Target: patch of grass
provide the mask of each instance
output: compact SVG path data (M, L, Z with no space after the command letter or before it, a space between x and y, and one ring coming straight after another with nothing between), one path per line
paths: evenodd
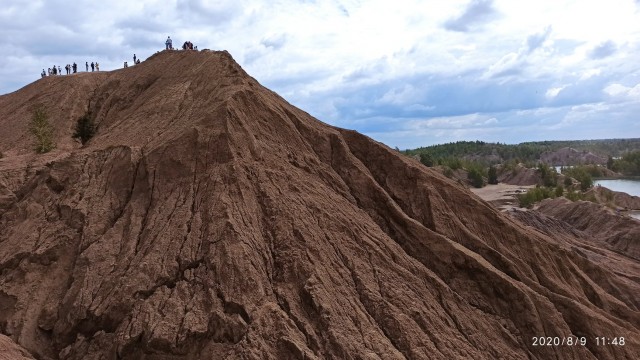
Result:
M38 153L47 153L55 148L55 144L53 136L54 134L54 130L48 119L47 111L41 106L34 108L29 130L35 136L35 151Z

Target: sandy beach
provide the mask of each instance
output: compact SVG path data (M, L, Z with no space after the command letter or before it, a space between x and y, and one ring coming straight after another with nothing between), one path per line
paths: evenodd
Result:
M482 188L471 188L471 191L484 200L491 203L498 208L503 211L514 207L518 207L518 203L515 196L518 194L524 193L535 186L533 185L512 185L501 183L494 185L488 185Z

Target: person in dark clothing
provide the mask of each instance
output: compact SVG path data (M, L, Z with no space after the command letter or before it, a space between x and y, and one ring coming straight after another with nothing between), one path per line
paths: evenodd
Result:
M53 75L57 75L57 69L55 65L54 65L52 69Z
M140 64L140 59L138 58L136 62L136 64Z
M137 60L135 53L133 56L133 63L136 64L136 58Z
M89 67L88 62L85 63L86 69L87 73L89 70L88 71Z
M166 50L172 49L172 41L170 37L171 36L169 36L166 41L165 43L166 47Z
M73 73L76 73L77 71L77 64L74 62L72 66L73 70Z
M91 71L93 72L95 68L95 64L92 62L90 66L91 66Z
M43 68L41 75L41 76L43 79L46 75L46 73L44 69Z

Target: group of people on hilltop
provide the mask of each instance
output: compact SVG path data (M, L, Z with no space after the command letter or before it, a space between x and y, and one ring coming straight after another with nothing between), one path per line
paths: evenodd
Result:
M61 67L55 65L51 68L47 69L46 73L44 69L42 70L41 77L58 75L63 75ZM67 64L65 67L66 75L75 74L78 70L78 66L75 62L72 64ZM87 73L89 70L89 66L91 67L91 71L99 71L99 62L92 62L90 66L86 61L85 66Z
M134 54L133 57L133 64L136 65L136 64L140 64L140 59L136 57L136 54ZM124 68L127 68L128 67L128 63L126 60L124 63Z
M193 43L189 42L191 41L187 41L183 44L182 49L185 50L197 50L197 46L195 46L195 49Z
M183 44L182 49L185 50L197 50L197 46L194 46L192 42L188 41L187 41ZM173 50L172 41L172 40L169 35L167 39L165 42L165 49L168 50Z
M43 68L41 75L41 77L56 75L62 75L62 67L53 65L54 66L46 71ZM85 62L85 71L89 73L89 66L92 72L96 71L100 71L98 62L90 62L92 63ZM66 75L78 73L77 72L78 65L74 62L73 64L67 64L65 67ZM196 45L195 47L191 41L186 41L181 48L184 50L198 50ZM173 50L172 40L169 36L165 42L166 50ZM140 64L140 60L134 53L133 58L133 64ZM129 66L127 61L124 61L124 67L126 68Z

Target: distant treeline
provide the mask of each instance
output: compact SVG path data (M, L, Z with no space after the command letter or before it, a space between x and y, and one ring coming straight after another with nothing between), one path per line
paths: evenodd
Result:
M422 158L432 159L434 164L438 164L442 159L461 158L482 162L487 165L514 160L525 163L535 162L540 159L541 154L558 150L567 147L573 148L580 151L589 151L599 156L617 158L628 152L640 149L640 139L614 139L592 140L557 141L528 142L517 144L491 143L480 141L461 141L418 148L404 151L409 156L418 155Z

